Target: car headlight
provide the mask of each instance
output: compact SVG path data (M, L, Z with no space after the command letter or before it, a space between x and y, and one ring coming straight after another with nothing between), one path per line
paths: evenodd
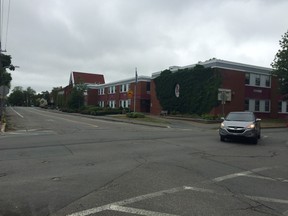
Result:
M222 128L226 127L225 126L224 122L222 122L220 126Z
M249 129L254 129L255 128L255 124L253 123L249 125L246 127Z

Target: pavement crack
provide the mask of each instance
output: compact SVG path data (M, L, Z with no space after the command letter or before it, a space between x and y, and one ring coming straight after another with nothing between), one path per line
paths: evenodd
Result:
M98 188L91 191L66 204L54 212L53 213L55 214L60 211L62 210L73 203L78 201L88 196L93 193L97 193L99 191L111 188L113 186L118 185L114 182L117 180L121 178L126 175L127 175L140 167L144 165L142 164L138 164L138 165L129 170L126 171L119 175L107 182L103 185Z
M247 197L243 197L240 193L240 195L236 193L232 190L228 186L220 184L216 184L219 186L225 189L230 193L231 193L231 196L236 199L240 202L246 205L248 205L248 207L235 209L245 211L249 210L260 213L268 215L273 215L278 216L276 215L281 215L281 212L279 212L275 209L256 200L248 198L249 202L248 200L247 202ZM260 209L263 208L265 209ZM265 210L266 209L268 210Z
M74 155L73 151L65 145L62 146L67 149L72 155Z
M253 211L265 214L270 216L272 215L279 216L277 215L282 215L282 213L273 208L258 201L249 199L249 200L254 202L257 204L255 205L250 204L252 203L241 201L251 206L248 207L248 208L242 210L249 210L249 209ZM265 209L269 210L269 212L265 211ZM262 211L261 208L264 208Z

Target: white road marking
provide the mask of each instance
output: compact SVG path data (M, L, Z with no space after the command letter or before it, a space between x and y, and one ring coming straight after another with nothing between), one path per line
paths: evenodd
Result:
M237 173L231 174L224 176L215 178L211 181L218 182L223 181L229 179L235 178L240 176L244 176L252 174L255 172L271 169L276 167L264 167L262 168L257 168L250 171L246 171Z
M11 107L9 108L16 113L16 114L22 118L24 118L24 116L23 116Z
M184 186L184 189L187 190L191 190L199 192L208 193L216 193L214 191L209 189L199 188L188 186Z
M100 212L104 211L108 209L109 209L110 205L105 205L100 207L88 209L83 211L74 213L67 215L68 216L86 216Z
M255 196L247 195L233 195L236 196L242 197L241 196L254 200L259 201L271 202L275 203L288 204L288 200L278 199L266 197ZM216 194L222 196L231 196L231 194L221 193L219 193L209 189L198 188L194 187L185 186L186 189L189 190L198 191L196 192L211 193Z
M278 199L265 197L253 196L247 195L243 195L244 197L257 201L261 201L270 202L284 204L288 204L288 200Z
M115 205L111 205L109 209L110 210L111 210L127 213L142 215L149 216L176 216L178 215L163 213L151 211L140 209L139 209L128 207L119 206Z
M256 178L261 179L273 181L279 181L284 183L288 183L288 180L280 178L274 178L276 179L269 177L255 175L251 175L247 174L249 175L243 175L246 177ZM241 176L240 174L239 176Z
M184 187L179 187L161 191L144 195L139 196L121 201L102 206L78 212L73 213L66 216L86 216L107 210L119 211L120 212L131 213L139 215L154 216L175 216L175 215L164 213L157 212L129 207L123 206L126 205L145 200L157 197L175 193L188 190L203 193L207 193L214 194L220 196L227 196L244 197L252 200L259 201L270 202L284 204L288 204L288 200L271 198L268 197L254 196L242 194L239 195L230 193L219 193L213 190L209 189L195 187L187 186L182 186ZM288 211L283 214L288 216ZM260 168L256 170L259 171Z
M148 194L139 196L132 198L127 199L122 201L117 202L102 206L78 212L73 213L66 216L86 216L97 213L102 211L109 210L109 209L111 205L120 206L131 204L137 202L144 200L149 199L156 197L162 196L166 194L170 194L182 191L186 190L185 189L185 187L176 187L178 188L174 188L166 190L160 191L153 193Z
M164 190L157 192L144 195L143 195L128 199L118 202L112 204L119 205L125 205L130 204L144 200L149 199L156 197L158 197L166 194L170 194L182 191L186 190L185 189L184 187L176 187L178 188L167 189L169 190Z

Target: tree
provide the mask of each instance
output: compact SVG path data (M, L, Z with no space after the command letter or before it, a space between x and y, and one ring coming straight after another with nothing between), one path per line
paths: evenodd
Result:
M30 106L35 104L35 97L36 91L30 87L29 87L24 91L25 99L26 106Z
M29 87L25 90L20 86L16 86L12 91L12 92L8 98L8 101L10 105L17 106L30 106L35 104L35 96L36 92L30 87Z
M9 55L4 55L2 52L0 55L0 86L6 86L10 87L10 83L12 79L11 74L6 71L6 68L10 68L8 69L13 70L16 68L12 65L11 64L11 56Z
M8 100L9 104L15 106L24 106L25 102L25 96L23 90L24 89L20 86L16 86L12 91L13 92L9 95Z
M279 87L282 94L288 94L288 30L283 36L282 34L282 38L279 42L280 46L280 48L276 54L274 60L271 64L271 65L273 69L272 74L276 75L278 77L279 83Z
M52 90L51 95L54 107L61 107L63 106L63 102L64 98L63 99L63 94L58 94L63 91L62 87L54 87Z
M84 92L87 90L87 86L84 84L79 84L75 86L74 86L68 99L68 107L72 109L78 109L84 106Z

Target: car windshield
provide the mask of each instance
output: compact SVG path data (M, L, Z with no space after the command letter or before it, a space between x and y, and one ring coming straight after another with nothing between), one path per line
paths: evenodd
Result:
M225 120L230 121L254 121L254 117L253 114L247 113L229 113L226 118Z

